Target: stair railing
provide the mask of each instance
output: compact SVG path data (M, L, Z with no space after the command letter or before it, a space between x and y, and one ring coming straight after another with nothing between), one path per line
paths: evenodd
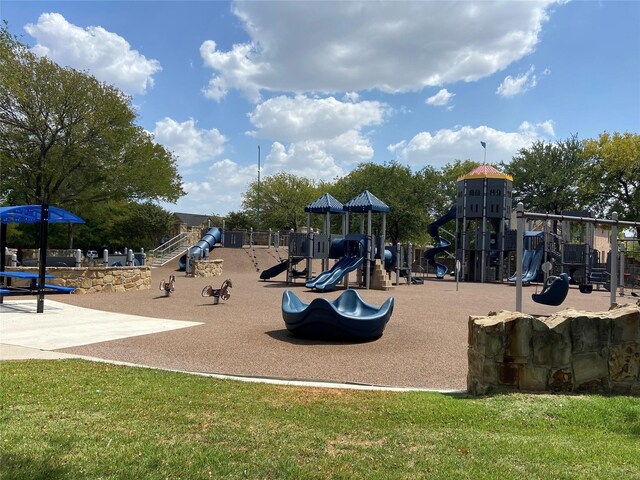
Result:
M170 239L154 249L148 253L155 259L160 258L168 253L170 253L188 246L188 233L183 232Z

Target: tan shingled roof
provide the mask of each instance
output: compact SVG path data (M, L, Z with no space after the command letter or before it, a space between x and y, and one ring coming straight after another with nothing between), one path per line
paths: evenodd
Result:
M501 172L492 166L487 164L483 164L476 168L472 171L467 174L462 176L458 178L458 181L469 179L482 178L491 178L506 179L513 182L513 177L507 174Z

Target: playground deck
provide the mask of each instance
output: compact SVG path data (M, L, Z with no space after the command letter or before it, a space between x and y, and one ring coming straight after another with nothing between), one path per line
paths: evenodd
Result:
M303 280L288 287L284 285L285 273L269 281L261 281L252 261L252 250L215 249L210 257L224 259L223 277L193 278L176 271L177 263L152 270L153 286L152 290L123 293L63 296L61 302L94 309L154 317L203 322L203 325L155 334L138 336L64 349L59 351L170 369L247 376L443 389L465 389L467 368L467 328L469 315L484 315L491 311L515 309L515 287L495 284L460 283L458 292L452 278L427 280L423 285L401 285L389 292L360 290L361 295L369 303L380 306L389 295L395 296L395 310L382 337L376 341L361 343L337 343L303 340L292 337L286 329L281 314L281 297L285 288L291 288L305 303L320 295L333 301L343 290L322 294L306 290ZM536 286L525 288L523 307L528 314L548 314L570 307L589 310L606 310L609 305L609 291L595 289L591 295L582 294L573 286L561 307L551 307L533 303L530 294L536 291ZM227 277L234 281L230 299L217 305L200 295L203 287L210 284L217 288ZM276 252L256 247L256 259L261 270L273 266L278 261ZM166 298L157 286L171 274L176 274L175 293ZM626 296L619 303L636 302L638 298ZM320 264L316 261L313 272L320 273Z

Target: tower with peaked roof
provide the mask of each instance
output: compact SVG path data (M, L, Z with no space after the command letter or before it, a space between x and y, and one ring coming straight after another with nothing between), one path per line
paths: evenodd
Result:
M513 178L489 165L483 164L467 174L458 178L457 188L456 257L461 263L461 274L463 279L470 281L495 281L502 279L503 264L506 248L505 236L509 228L512 206L512 190Z

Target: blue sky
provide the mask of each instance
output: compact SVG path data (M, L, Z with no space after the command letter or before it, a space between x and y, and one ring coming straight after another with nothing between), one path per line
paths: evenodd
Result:
M102 81L113 84L132 97L140 125L176 155L187 195L174 204L162 204L171 211L223 214L241 209L242 193L257 176L258 145L261 151L262 177L282 171L326 181L347 174L361 161L385 162L395 159L417 171L426 165L440 166L458 159L484 160L480 141L486 141L488 162L509 161L518 150L537 140L553 142L577 133L580 139L595 138L602 132L640 132L640 1L364 2L62 1L1 1L0 16L34 51L64 65L89 72Z

